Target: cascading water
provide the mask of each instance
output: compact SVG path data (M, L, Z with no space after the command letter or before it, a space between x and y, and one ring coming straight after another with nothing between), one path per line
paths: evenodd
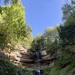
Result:
M33 73L35 75L42 75L42 70L40 70L40 63L41 55L39 51L36 51L34 55L35 61L35 66L37 69L38 70L34 70Z

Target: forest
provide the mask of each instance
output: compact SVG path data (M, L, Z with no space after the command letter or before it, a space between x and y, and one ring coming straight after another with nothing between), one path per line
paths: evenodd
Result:
M54 59L53 58L52 63L54 63L51 67L50 62L51 59L49 59L44 61L42 57L40 58L41 62L40 60L41 64L43 60L45 65L50 65L42 69L43 73L44 74L35 74L38 75L75 75L75 0L71 0L71 3L65 3L61 8L63 13L62 20L62 24L57 25L57 24L53 27L46 28L43 34L38 33L36 37L33 37L32 32L31 26L26 23L26 19L25 15L26 13L22 4L20 0L11 0L11 2L10 4L9 2L10 0L4 0L4 6L0 6L0 75L33 75L33 74L32 70L30 70L26 67L28 63L26 65L21 62L17 65L14 63L13 63L15 59L13 56L10 56L11 53L13 55L14 52L18 52L20 48L24 48L28 52L32 52L32 55L29 54L29 55L31 58L29 59L35 59L31 56L33 56L33 53L37 51L42 52L43 49L46 53L46 57L48 55L50 56L46 58L49 58L54 55L55 55L56 59ZM23 60L22 59L23 57L27 57L22 54L24 53L21 53L21 59L20 58L19 61L27 62ZM11 59L14 59L12 62ZM28 61L30 60L26 60ZM3 0L0 0L1 1Z

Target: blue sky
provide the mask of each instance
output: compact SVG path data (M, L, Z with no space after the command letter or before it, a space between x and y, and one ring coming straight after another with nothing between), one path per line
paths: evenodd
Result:
M38 33L39 33L43 34L46 28L50 27L54 27L57 23L58 24L62 23L62 12L61 8L62 6L65 2L66 1L71 1L69 0L21 0L23 5L25 9L25 13L26 13L25 15L26 19L26 23L31 26L32 30L32 33L35 38Z
M25 8L26 15L24 16L26 16L26 20L27 24L31 26L32 30L32 33L34 37L39 33L42 33L43 34L45 29L49 27L52 27L56 25L56 24L60 24L62 21L62 12L61 8L63 3L64 3L65 0L22 0L22 3Z

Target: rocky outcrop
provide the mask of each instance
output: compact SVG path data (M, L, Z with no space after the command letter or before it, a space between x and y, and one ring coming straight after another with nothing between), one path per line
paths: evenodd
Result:
M11 61L16 65L18 65L22 62L20 62L24 55L24 59L26 54L27 54L27 49L22 46L17 46L16 49L18 50L14 51L16 50L11 51L9 48L5 48L2 52L3 52L5 56L7 56L10 60Z
M35 53L36 51L27 50L25 47L21 46L17 46L16 48L17 50L16 51L12 51L8 48L6 48L2 51L5 55L6 57L7 55L10 60L11 61L16 65L23 65L27 66L31 67L29 66L35 67L35 60L36 62ZM38 60L40 64L46 66L47 64L48 66L51 60L52 62L52 66L54 64L53 61L54 60L56 60L56 57L53 55L52 57L49 53L49 56L46 51L47 50L40 50L42 51L38 51L40 52L41 58L38 59L40 60Z

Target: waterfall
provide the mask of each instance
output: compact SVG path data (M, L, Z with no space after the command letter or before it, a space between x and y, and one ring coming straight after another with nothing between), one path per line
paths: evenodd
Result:
M42 75L41 72L40 67L40 63L41 55L39 51L36 51L34 55L35 61L35 66L37 69L38 70L34 70L33 73L35 75Z

